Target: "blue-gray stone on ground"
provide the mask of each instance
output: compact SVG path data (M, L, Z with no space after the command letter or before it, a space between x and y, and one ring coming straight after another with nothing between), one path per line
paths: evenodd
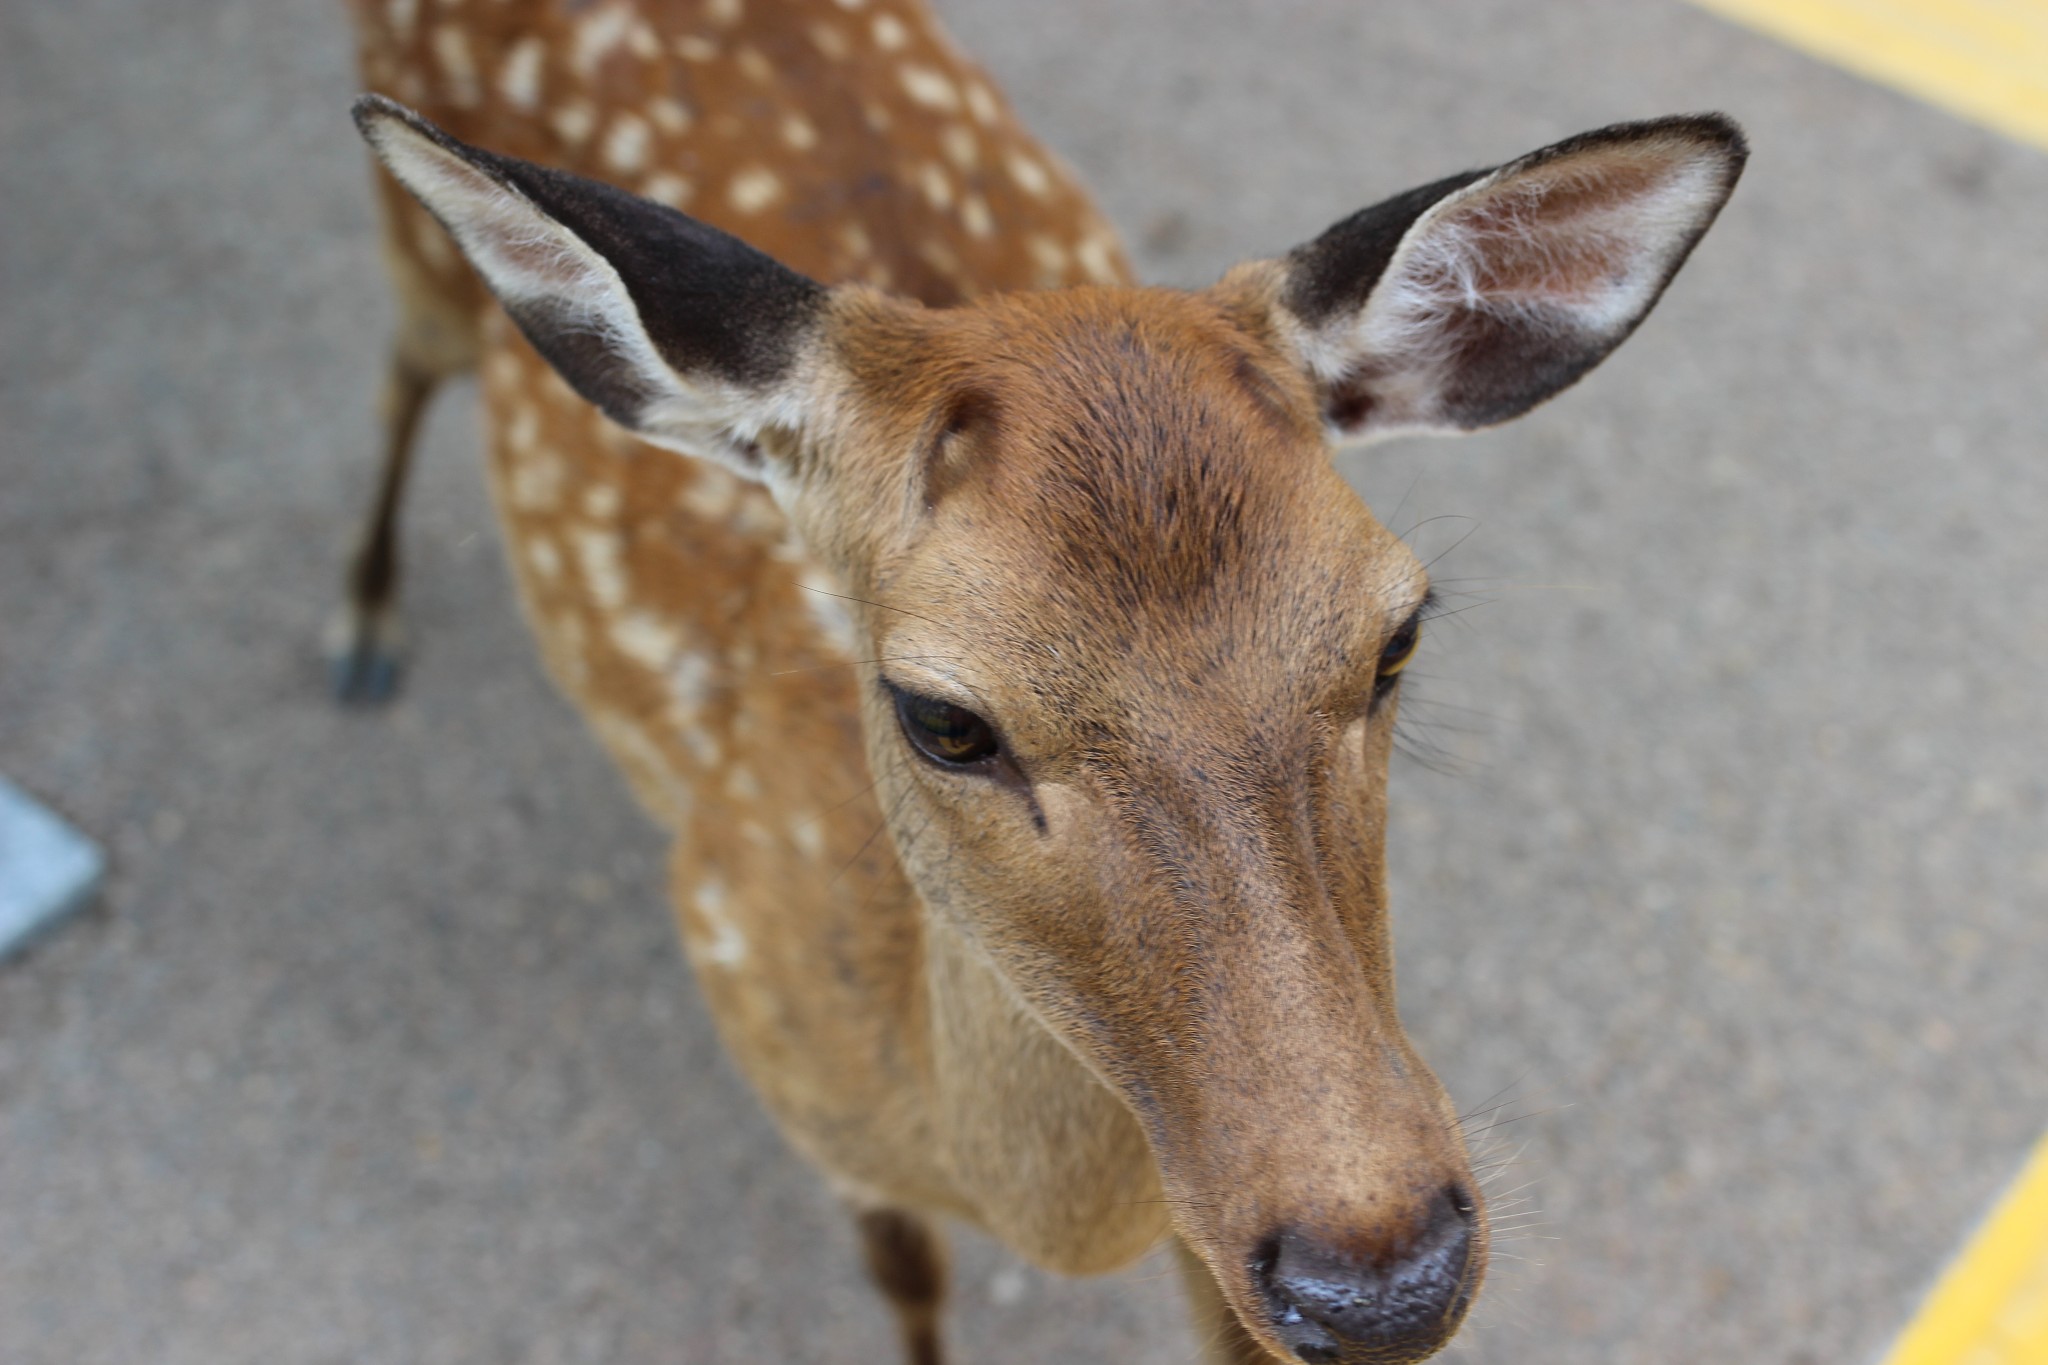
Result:
M105 856L93 842L5 778L0 776L0 959L4 959L35 934L83 904L98 884L105 867Z

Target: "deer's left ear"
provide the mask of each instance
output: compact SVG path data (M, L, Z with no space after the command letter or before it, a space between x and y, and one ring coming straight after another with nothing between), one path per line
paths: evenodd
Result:
M1572 384L1628 336L1647 314L1731 193L1747 153L1737 125L1718 114L1615 125L1555 144L1499 168L1452 177L1363 210L1276 262L1260 263L1231 278L1264 291L1271 320L1315 382L1329 424L1342 436L1368 438L1408 431L1462 431L1492 425L1519 415Z

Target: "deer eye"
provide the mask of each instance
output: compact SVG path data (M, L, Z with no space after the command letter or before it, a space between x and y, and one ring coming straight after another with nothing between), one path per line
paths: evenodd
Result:
M945 701L894 688L896 709L902 730L913 747L940 764L957 767L975 764L996 754L1000 746L990 725L974 713Z
M1419 610L1405 622L1386 643L1378 660L1374 696L1375 702L1391 691L1399 675L1412 659L1419 645L1422 614Z

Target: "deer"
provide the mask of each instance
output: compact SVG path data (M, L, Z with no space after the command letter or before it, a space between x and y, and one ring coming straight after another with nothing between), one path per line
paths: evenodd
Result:
M1717 113L1623 122L1393 196L1198 290L1140 286L1107 219L919 0L351 0L365 93L353 113L370 150L398 319L384 391L384 466L330 645L335 689L349 702L387 700L401 670L397 522L417 418L448 377L479 374L491 489L518 594L550 674L672 842L667 874L681 941L725 1046L789 1142L843 1199L912 1365L941 1362L947 1219L982 1229L1035 1265L1076 1276L1112 1271L1169 1242L1209 1360L1408 1363L1441 1350L1474 1303L1488 1263L1488 1215L1457 1113L1396 1015L1385 856L1389 757L1403 676L1433 598L1425 567L1335 471L1335 444L1495 426L1571 387L1641 323L1729 197L1747 155L1739 127Z

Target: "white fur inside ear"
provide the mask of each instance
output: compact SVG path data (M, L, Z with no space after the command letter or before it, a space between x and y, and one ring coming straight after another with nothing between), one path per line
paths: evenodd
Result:
M496 296L514 313L544 311L553 327L594 337L646 401L628 424L642 438L682 453L714 460L751 479L768 477L750 448L765 427L795 412L790 396L753 394L711 377L685 378L662 358L648 334L622 278L601 254L518 192L393 116L376 119L369 139L386 166L449 231Z
M1564 347L1625 334L1655 301L1680 258L1727 193L1726 163L1698 146L1654 142L1597 149L1524 168L1508 166L1436 203L1410 227L1361 311L1335 317L1295 337L1310 368L1327 385L1366 379L1375 397L1370 435L1446 428L1438 399L1449 387L1467 325L1476 318L1510 321L1532 335L1550 334Z

